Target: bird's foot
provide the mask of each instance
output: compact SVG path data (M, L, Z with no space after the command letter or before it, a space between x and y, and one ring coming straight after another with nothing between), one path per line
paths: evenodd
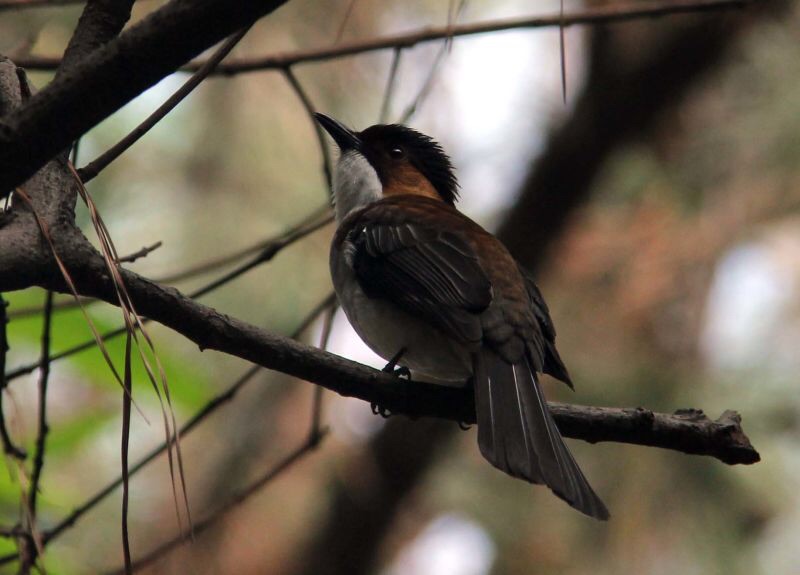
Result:
M393 414L386 408L382 406L375 402L371 402L371 409L373 414L379 415L385 419L387 419Z
M392 374L398 377L404 377L409 380L411 379L410 370L404 366L397 366L397 364L407 350L404 346L390 360L382 370L383 372Z
M387 364L382 371L393 375L397 377L401 377L411 381L411 374L409 369L405 366L401 366L395 367Z
M472 425L461 421L459 421L458 424L459 428L463 431L465 431L471 429Z

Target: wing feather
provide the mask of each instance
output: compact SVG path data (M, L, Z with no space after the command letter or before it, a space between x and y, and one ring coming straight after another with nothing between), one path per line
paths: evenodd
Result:
M492 300L491 283L480 265L477 256L466 241L450 231L429 229L416 222L388 223L378 221L366 223L355 228L348 237L353 249L353 267L361 287L368 296L389 299L410 313L432 322L449 335L461 340L479 342L482 332L479 314L488 307Z

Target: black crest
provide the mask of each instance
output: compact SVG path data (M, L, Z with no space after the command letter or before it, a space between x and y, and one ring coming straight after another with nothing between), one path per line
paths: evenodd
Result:
M406 126L395 124L388 125L373 125L358 135L363 143L363 151L381 176L382 170L392 158L393 151L400 150L405 156L410 164L422 173L431 183L443 200L452 206L458 198L458 184L451 161L439 143L428 136Z

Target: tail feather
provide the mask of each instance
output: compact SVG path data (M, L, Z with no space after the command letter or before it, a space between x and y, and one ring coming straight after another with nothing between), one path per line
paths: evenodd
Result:
M552 417L527 355L518 364L511 364L492 351L484 349L475 358L475 391L479 447L484 457L501 470L513 476L537 483L544 483L557 495L573 507L589 516L604 520L610 517L606 507L592 489L563 440Z

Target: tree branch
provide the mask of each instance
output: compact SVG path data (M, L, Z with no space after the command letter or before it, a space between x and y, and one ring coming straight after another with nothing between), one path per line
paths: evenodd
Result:
M88 0L71 39L65 51L60 65L57 72L58 77L68 72L77 66L96 49L111 41L119 34L130 17L133 0Z
M520 29L533 29L563 26L608 24L680 14L698 13L743 8L756 0L671 0L666 2L638 2L595 7L570 14L526 17L457 25L427 28L408 33L342 43L323 47L258 57L233 59L217 67L213 74L230 75L267 70L281 70L296 64L323 61L385 49L409 48L418 44L456 37ZM26 68L44 70L57 68L59 58L30 56L18 59L20 65ZM202 60L185 65L180 70L194 72L205 64Z
M470 389L455 389L418 382L409 382L335 355L266 331L191 300L172 288L161 286L125 269L123 276L129 292L140 313L177 331L204 349L212 349L242 358L267 368L277 370L322 386L341 395L379 404L394 413L418 417L427 416L468 423L475 422L474 400ZM616 441L674 449L690 453L710 455L728 463L754 463L760 458L747 439L739 424L729 417L715 422L700 420L687 422L685 415L652 414L652 424L646 411L562 405L554 404L554 416L566 435L592 442ZM103 259L90 246L73 244L69 249L60 249L80 292L114 304L116 300L111 282L105 276ZM57 281L50 289L65 289Z
M4 197L79 136L190 59L222 39L282 5L286 0L241 0L237 2L222 0L172 0L109 43L93 52L71 71L56 79L30 99L25 105L5 116L0 124L0 197Z
M4 374L7 353L9 349L7 338L7 325L8 321L6 313L7 303L0 293L0 371L0 403L0 441L4 453L12 456L20 460L24 460L26 456L26 452L14 444L7 429L3 405L3 396L5 392L6 382Z
M57 7L70 4L77 4L85 2L87 0L0 0L0 11L19 10L29 8L52 7Z

